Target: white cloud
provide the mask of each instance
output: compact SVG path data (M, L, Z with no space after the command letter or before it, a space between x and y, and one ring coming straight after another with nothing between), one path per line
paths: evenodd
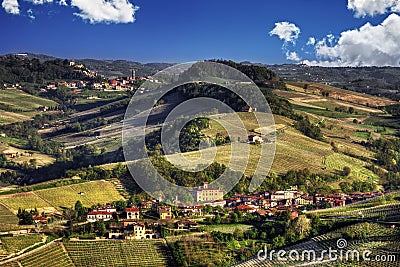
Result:
M31 2L35 5L41 5L49 3L51 3L54 1L52 0L24 0L30 2Z
M73 14L80 17L84 20L88 20L91 24L100 23L129 23L135 21L135 12L139 9L127 0L90 0L92 1L84 0L72 0L70 5L76 7L81 11Z
M64 6L68 6L67 2L65 1L67 0L61 0L57 3L60 5Z
M2 5L6 12L10 14L19 14L20 12L19 7L18 0L3 0Z
M294 52L287 51L286 54L286 59L288 60L295 61L299 61L302 59L296 54L298 53Z
M400 0L348 0L348 2L347 9L355 11L355 16L358 17L373 16L377 15L384 14L387 12L399 12L400 10Z
M276 24L275 22L275 27L273 30L269 32L270 36L276 35L277 36L286 43L291 43L295 44L295 43L299 36L300 32L301 32L299 27L292 23L286 22L277 22Z
M308 41L307 41L306 45L310 45L311 46L315 45L316 41L317 40L313 37L309 37Z
M27 12L29 18L33 20L36 18L34 14L32 9L28 9Z
M314 65L347 66L400 66L400 16L396 14L391 14L380 24L375 26L367 23L358 29L342 32L336 44L334 45L328 44L329 39L325 38L319 41L315 45L316 56L320 60L314 61L306 61L303 63Z

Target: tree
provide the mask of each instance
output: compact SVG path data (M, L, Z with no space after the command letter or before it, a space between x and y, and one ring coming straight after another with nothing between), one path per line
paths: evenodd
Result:
M214 218L214 222L217 224L220 224L221 222L221 217L218 213Z
M300 215L295 221L293 227L294 225L294 229L295 233L297 233L300 239L304 238L305 237L310 233L311 227L311 220L306 217L306 215Z
M239 228L235 228L235 229L233 233L233 234L236 240L242 240L242 239L244 235L243 230Z
M345 176L346 176L350 175L351 171L350 167L346 166L344 167L343 168L342 175Z
M32 225L34 222L33 218L33 214L32 213L25 210L23 210L19 209L17 216L19 219L19 224L22 225Z
M279 235L274 238L273 238L272 242L272 246L275 248L283 247L284 246L286 241L284 237L280 235Z
M105 225L103 221L96 221L94 225L94 229L96 233L100 236L103 236L105 234L106 230L106 229Z

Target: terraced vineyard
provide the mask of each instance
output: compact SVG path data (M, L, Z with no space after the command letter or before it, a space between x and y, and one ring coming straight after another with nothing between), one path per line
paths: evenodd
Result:
M16 253L33 245L44 241L44 237L42 235L36 234L30 234L28 235L18 236L14 236L0 237L0 259L6 257L11 254Z
M75 266L102 266L106 267L117 266L167 266L171 261L171 257L168 249L165 243L160 240L143 240L133 241L126 240L122 241L110 240L105 241L72 241L64 243L67 251Z
M0 204L0 225L7 224L17 224L19 220L18 219L12 212L7 209L4 205Z
M172 257L164 241L158 240L103 240L99 241L68 241L62 242L56 241L47 246L38 249L32 252L8 262L0 265L1 266L46 267L50 266L53 267L85 267L89 266L98 267L104 266L105 267L141 266L152 267L171 266L172 261Z
M380 178L370 170L364 167L366 163L358 159L345 155L339 153L335 153L326 157L325 163L327 167L336 171L341 172L345 166L350 167L351 171L349 177L364 181L370 179L376 180Z
M294 252L292 258L288 257L288 252L285 256L288 261L279 261L276 254L272 261L265 259L258 259L255 257L244 262L234 265L238 267L267 266L296 266L302 264L307 264L307 266L393 266L398 266L398 261L400 258L400 244L398 241L400 238L400 228L392 228L378 224L372 223L358 224L342 228L324 235L318 236L307 241L291 246L284 248L286 252L294 250L299 252L300 256L299 260L295 259L296 255ZM360 253L359 262L355 261L349 256L347 262L344 256L344 262L332 261L328 258L328 253L322 254L323 250L330 250L338 250L336 255L339 257L341 249L346 256L346 252L356 250ZM385 262L385 265L380 262L373 261L377 255L379 256L383 255L396 257L397 261ZM304 261L301 260L301 255L303 251L308 251L310 250L315 251L316 259L323 256L322 260L318 259L313 261L305 254ZM362 231L366 231L366 238L355 238L351 239L347 237L346 233L356 233ZM369 257L372 261L364 261L362 255L365 250L373 251ZM338 246L339 240L345 238L346 242L339 244L344 246ZM311 259L313 258L311 253Z
M79 200L81 200L83 204L90 207L99 203L103 204L107 203L111 203L114 201L123 199L122 197L112 184L106 181L93 181L91 182L82 183L71 185L39 190L31 192L6 195L0 197L0 202L11 208L16 212L19 208L26 209L32 209L36 208L40 210L46 210L51 211L60 210L61 207L71 207Z
M33 252L16 259L16 260L8 262L2 265L0 262L0 266L5 266L10 267L14 266L33 267L46 267L50 266L59 267L73 267L74 265L66 252L63 248L61 243L56 242L41 248Z

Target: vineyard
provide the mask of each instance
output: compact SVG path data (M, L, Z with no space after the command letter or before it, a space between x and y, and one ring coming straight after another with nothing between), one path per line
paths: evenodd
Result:
M74 266L79 267L94 266L98 267L102 266L106 267L121 266L144 266L148 267L155 266L169 266L172 262L172 257L164 241L158 240L129 241L127 240L120 241L114 240L106 240L102 241L71 241L59 242L57 241L45 246L14 260L0 266L46 267L48 266L61 267L65 267Z
M364 181L370 179L378 180L380 178L370 170L364 167L366 163L358 159L345 155L339 153L335 153L326 157L325 163L327 167L337 172L341 172L345 166L350 167L351 171L349 178L354 178L358 180Z
M84 205L89 206L100 204L110 203L123 198L110 182L104 181L91 181L93 182L82 183L71 185L39 190L31 192L21 193L3 196L0 198L0 202L8 206L15 212L20 208L29 210L30 209L35 209L51 211L58 210L63 207L72 207L79 199Z
M400 228L393 228L374 223L360 223L339 229L323 235L315 237L310 240L284 248L286 252L286 261L278 260L276 253L272 262L268 259L261 259L253 258L234 266L241 267L266 266L296 266L302 264L307 264L307 266L383 266L382 263L374 261L365 261L362 257L364 251L369 250L373 253L368 257L373 260L378 255L392 256L398 260L400 256L400 245L398 241L400 238ZM336 261L329 260L328 253L322 254L324 250L328 251L329 249L336 250L338 256L341 249L345 256L347 251L351 251L358 250L360 262L356 261L357 258L348 257L348 262L344 256L343 262L339 262L339 255ZM309 255L305 254L304 260L296 258L297 253L292 253L293 257L288 256L290 251L297 251L301 256L303 251L315 251L315 260L313 260L313 254ZM398 266L398 262L393 261L385 262L385 266ZM338 239L343 239L340 243Z
M42 235L36 234L28 234L30 235L14 236L8 236L0 237L0 259L6 257L11 254L16 253L20 251L36 244L44 241L44 237Z

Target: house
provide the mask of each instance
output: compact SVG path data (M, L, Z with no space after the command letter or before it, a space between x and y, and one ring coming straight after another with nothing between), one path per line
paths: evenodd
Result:
M304 195L302 196L301 196L295 199L295 203L300 206L308 205L312 205L313 203L313 198L312 196L308 196Z
M218 207L218 206L222 207L222 208L226 206L227 201L223 199L219 199L221 200L217 200L207 201L203 202L203 205L208 205L212 207Z
M172 217L171 206L158 206L157 208L157 212L159 216L160 219L172 219Z
M263 143L263 140L261 136L255 135L250 135L248 138L249 143Z
M87 221L91 222L100 221L107 221L112 219L112 214L111 212L103 211L92 211L87 214Z
M180 208L185 215L193 215L202 216L202 206L185 206Z
M35 224L39 223L43 224L47 224L47 218L45 218L41 216L34 216L33 221L34 219Z
M115 213L117 211L115 207L111 205L104 205L102 206L97 208L92 211L96 211L103 212Z
M139 208L134 207L132 208L126 208L126 218L129 220L139 220L140 215L140 211Z
M144 223L140 223L133 225L133 237L136 239L145 239L146 232L146 228Z
M292 199L296 197L298 192L293 190L286 190L282 191L276 191L271 193L271 200L279 200L288 199Z
M197 223L189 220L180 220L175 223L175 226L177 230L196 230L201 226Z
M253 207L246 205L240 205L236 207L239 212L246 213L252 213L256 212L256 209Z
M201 185L195 192L195 198L196 202L201 202L212 201L222 199L223 199L224 191L218 188L213 188L209 187L207 182L204 182L202 187Z
M5 150L1 153L4 154L6 156L13 158L17 156L18 154L18 152L12 149L9 149Z

